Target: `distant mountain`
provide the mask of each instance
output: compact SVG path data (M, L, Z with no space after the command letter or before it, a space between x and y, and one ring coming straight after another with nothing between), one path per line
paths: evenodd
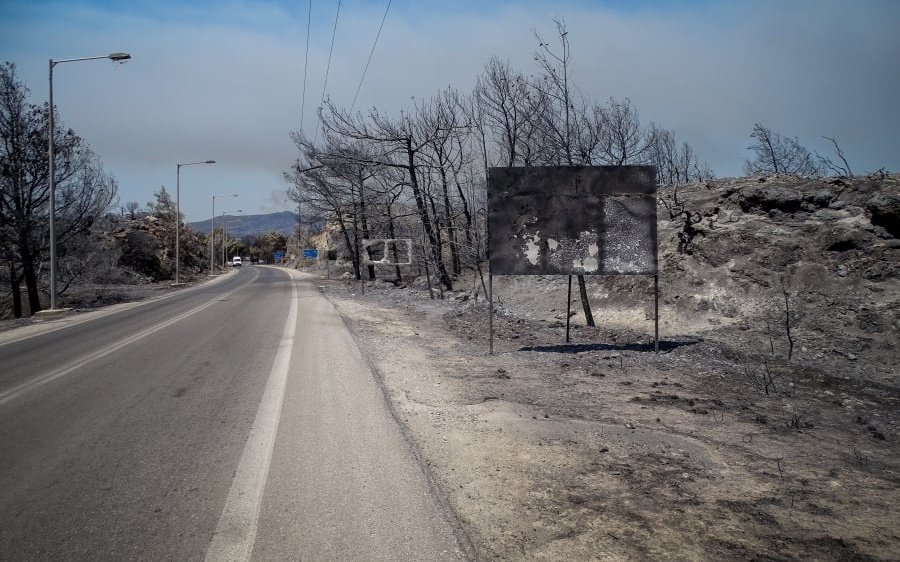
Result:
M254 215L225 215L224 219L227 223L228 235L238 238L249 235L257 235L272 231L276 231L289 236L295 232L298 221L298 214L288 211L274 213ZM197 232L208 234L211 229L211 220L189 223L190 227ZM311 217L303 217L304 225L312 223L309 228L316 230L321 229L322 219ZM220 229L223 218L221 215L215 218L215 227Z

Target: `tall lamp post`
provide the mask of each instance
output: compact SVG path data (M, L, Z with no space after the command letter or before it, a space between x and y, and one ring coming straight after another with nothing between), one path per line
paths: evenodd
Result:
M231 211L222 211L223 233L223 247L222 251L223 257L223 269L226 263L226 250L228 237L227 234L227 227L229 223L226 219L226 213L233 212L242 213L241 209ZM231 224L237 224L239 223L238 219Z
M237 198L240 194L212 195L212 211L210 239L210 275L213 275L214 271L214 260L215 256L214 251L214 229L215 207L215 202L216 198L233 197Z
M180 214L180 167L185 166L203 164L215 164L215 160L181 163L177 163L176 196L176 257L175 255L176 268L175 285L180 284L180 223L181 219Z
M108 59L116 62L123 63L131 59L131 54L118 52L102 56L85 57L59 60L49 59L49 107L48 128L49 192L50 204L49 215L50 261L50 293L51 299L50 306L51 310L57 309L57 260L55 214L56 209L55 194L54 131L53 74L54 67L58 64L71 62L104 59Z

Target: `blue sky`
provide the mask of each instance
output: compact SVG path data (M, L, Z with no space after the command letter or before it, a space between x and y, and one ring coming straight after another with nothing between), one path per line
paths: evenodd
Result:
M677 131L720 176L739 175L754 122L760 122L823 153L830 149L821 134L838 138L855 170L900 169L900 33L900 3L892 0L676 1L531 1L515 2L394 0L357 105L394 113L450 84L466 92L492 54L510 61L515 69L533 73L534 28L552 38L554 17L567 21L573 53L573 80L587 98L601 101L611 96L631 98L645 124L651 121ZM120 200L147 203L162 184L174 192L176 163L215 158L217 165L182 168L182 209L191 221L209 218L212 194L241 193L229 208L255 213L288 209L282 176L297 154L287 135L300 124L308 3L234 0L222 2L5 1L0 4L0 57L15 63L36 104L47 98L47 61L125 51L134 56L125 66L99 60L58 65L54 74L54 96L64 121L88 140L120 183ZM387 1L343 0L326 93L340 106L350 105ZM337 0L313 0L304 126L312 128L321 95Z

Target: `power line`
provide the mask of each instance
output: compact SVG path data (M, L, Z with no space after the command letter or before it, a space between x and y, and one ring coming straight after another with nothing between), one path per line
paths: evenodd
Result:
M307 80L308 62L309 46L311 23L312 0L309 0L306 45L304 64L303 86L302 93L301 109L300 130L302 134L304 123L305 101Z
M336 30L339 18L341 5L341 0L338 0L337 8L329 54L323 86L322 96L320 104L320 109L324 103L324 99L326 94L327 84L329 74L333 51L336 34ZM317 141L318 129L316 126L316 132L313 145Z
M367 73L369 67L384 24L391 4L392 0L388 0L386 8L370 52L363 73L352 102L350 110L351 114L357 101L358 96Z

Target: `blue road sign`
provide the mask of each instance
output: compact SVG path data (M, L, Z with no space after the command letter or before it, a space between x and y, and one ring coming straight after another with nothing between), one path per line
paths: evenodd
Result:
M316 249L303 249L302 252L304 258L309 259L317 259L318 255L318 250Z
M280 261L282 260L284 256L284 252L282 251L275 251L274 253L274 257L275 261Z

